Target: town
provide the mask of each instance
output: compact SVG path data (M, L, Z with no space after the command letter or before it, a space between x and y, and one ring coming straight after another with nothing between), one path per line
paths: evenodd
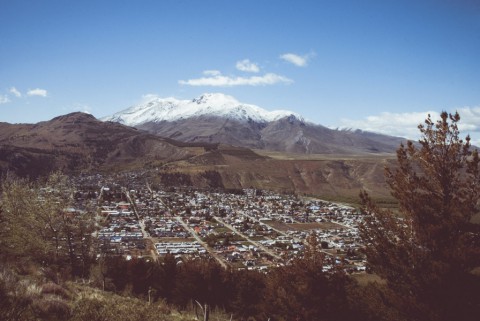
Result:
M143 258L147 260L160 260L169 253L178 261L208 257L216 259L220 265L226 268L268 271L271 267L282 266L302 255L309 235L315 235L319 249L324 255L324 270L328 271L337 264L350 273L365 271L365 258L361 252L362 245L357 226L364 216L351 207L311 198L301 198L295 195L284 195L264 190L248 189L231 191L201 190L190 187L172 187L152 186L139 174L125 174L108 178L98 174L91 176L81 176L76 179L77 191L77 201L94 200L99 228L97 235L99 246L97 255L118 255L127 258Z

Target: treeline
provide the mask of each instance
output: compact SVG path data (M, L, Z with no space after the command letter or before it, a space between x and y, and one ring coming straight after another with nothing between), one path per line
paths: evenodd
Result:
M165 186L193 186L192 181L190 175L182 173L176 172L172 173L164 172L159 174L161 184Z
M190 187L194 185L192 179L192 177L188 174L177 172L163 172L159 174L160 182L163 186L172 187L186 186ZM218 171L208 170L203 172L198 175L200 179L204 181L205 185L212 189L224 189L223 179Z
M120 257L107 257L104 262L102 274L96 276L96 283L100 288L104 282L106 290L126 295L131 295L149 301L165 301L184 310L196 301L203 305L207 304L212 309L220 309L232 314L236 320L348 320L379 319L375 315L388 313L377 308L380 302L376 302L376 308L369 309L375 305L368 288L359 286L352 278L339 269L328 273L322 272L322 265L320 257L316 261L310 258L298 259L290 265L273 269L267 274L257 271L224 269L215 261L206 259L188 260L178 263L172 255L168 255L160 262L147 262L142 259L125 260Z

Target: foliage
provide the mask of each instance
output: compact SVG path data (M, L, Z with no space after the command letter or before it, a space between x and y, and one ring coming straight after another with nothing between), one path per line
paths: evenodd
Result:
M19 280L17 276L7 269L2 268L0 271L0 314L5 321L26 320L30 319L31 311L29 307L32 301L30 297L26 295L26 289L18 283Z
M461 120L458 114L450 115L443 111L440 121L433 122L429 116L423 125L419 126L422 137L419 147L409 141L407 146L401 145L397 152L398 167L386 169L386 180L399 204L400 217L388 210L379 208L370 198L366 192L361 193L363 212L367 215L361 232L366 245L366 253L370 269L386 280L388 286L384 293L389 305L393 306L404 315L400 318L412 320L469 320L478 317L480 310L480 279L471 273L472 269L480 265L480 239L479 226L470 223L471 217L479 211L480 179L479 165L480 161L477 150L472 151L469 136L464 141L460 137L457 123Z
M150 305L144 301L127 297L113 296L104 295L88 296L82 297L75 302L72 311L72 317L68 320L75 321L135 321L139 320L146 321L157 321L161 316L161 320L174 320L169 317L170 309L160 302L155 304Z
M341 269L335 269L331 272L323 272L324 254L319 251L319 244L314 232L307 239L306 249L303 258L297 258L289 265L277 268L270 272L266 280L266 284L264 304L264 314L274 320L356 320L357 316L348 304L348 295L347 290L355 284Z
M193 185L190 176L186 174L182 173L174 172L175 173L163 172L159 174L160 176L161 183L166 186L191 186Z
M218 171L210 170L203 172L202 174L201 172L201 177L205 178L207 182L207 186L211 188L224 188L224 186L221 175Z
M92 233L94 229L94 216L93 211L78 212L71 210L74 205L73 198L74 190L66 176L56 173L51 175L43 186L38 183L33 183L26 180L10 177L3 181L0 203L0 221L2 225L0 242L1 254L5 261L15 261L19 260L23 262L32 261L44 266L61 270L73 276L85 277L88 273L91 262L91 247L93 238Z

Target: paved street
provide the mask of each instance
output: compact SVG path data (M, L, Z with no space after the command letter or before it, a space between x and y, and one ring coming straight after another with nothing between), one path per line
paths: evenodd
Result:
M222 267L226 268L228 267L224 260L217 255L212 249L210 249L206 242L203 241L192 228L187 225L182 219L182 218L178 216L174 218L183 226L186 231L190 232L197 242L203 246L209 253L212 257L213 257L220 263Z

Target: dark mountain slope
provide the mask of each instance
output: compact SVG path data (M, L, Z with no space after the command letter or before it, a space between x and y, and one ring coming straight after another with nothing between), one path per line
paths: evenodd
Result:
M204 115L202 116L171 121L149 122L140 125L136 127L162 137L166 137L185 142L218 143L250 148L292 153L309 154L359 154L382 153L393 153L399 145L405 139L384 135L360 131L342 130L336 130L306 122L294 116L286 117L266 123L259 123L252 120L246 121Z
M193 155L187 149L176 146L157 136L115 123L102 122L87 114L81 113L74 113L57 117L49 121L32 124L14 124L0 123L0 165L3 170L11 170L25 176L35 177L49 172L54 169L60 169L66 171L73 171L87 169L100 169L105 167L124 166L137 162L144 162L153 160L165 162L187 158Z

